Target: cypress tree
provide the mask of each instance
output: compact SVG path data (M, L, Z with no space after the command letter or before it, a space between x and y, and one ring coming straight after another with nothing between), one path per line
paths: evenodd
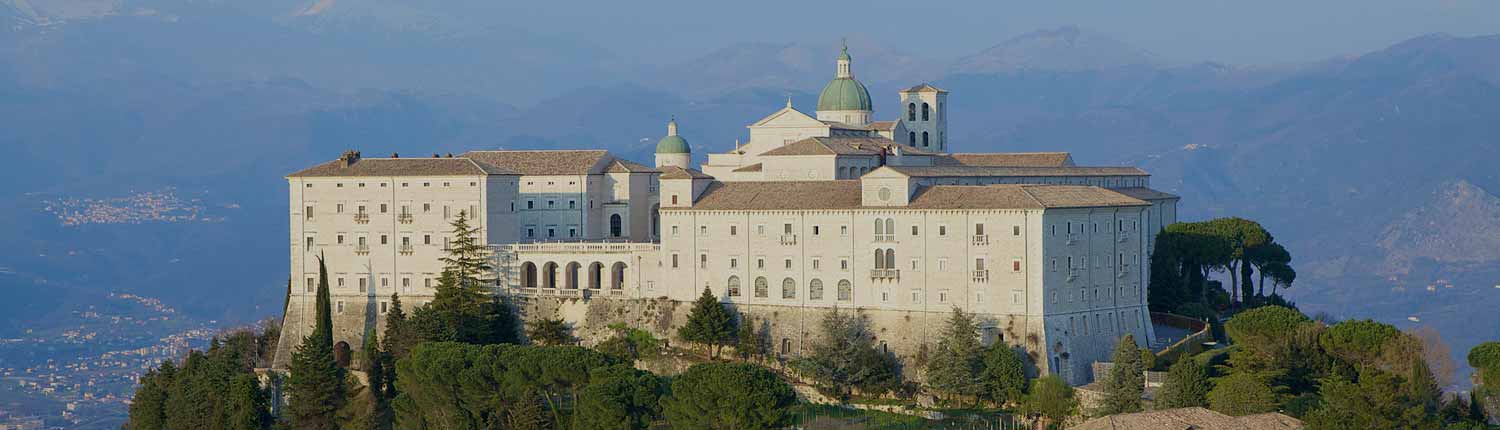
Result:
M1144 387L1144 379L1140 353L1133 336L1127 334L1119 341L1113 356L1113 366L1110 372L1105 388L1105 398L1098 412L1101 415L1110 415L1143 411L1142 398Z
M387 360L384 353L376 347L375 333L372 328L366 336L362 350L365 358L362 362L362 370L366 373L368 382L367 389L367 412L362 415L364 422L358 425L363 430L390 430L393 422L393 416L386 390L388 384L385 378L389 374L385 366Z
M320 256L319 261L319 282L316 294L316 318L313 332L305 337L294 353L290 370L289 385L290 402L287 409L292 428L296 430L338 430L337 413L347 402L346 371L336 364L334 357L330 301L326 263Z
M226 422L224 428L235 430L259 430L268 429L272 420L269 410L269 400L267 394L261 387L255 375L247 373L241 373L232 380L225 400L226 412Z

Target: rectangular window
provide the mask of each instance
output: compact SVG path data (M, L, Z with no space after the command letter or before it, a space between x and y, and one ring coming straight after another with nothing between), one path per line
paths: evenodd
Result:
M980 223L976 224L975 223L974 234L975 235L977 236L981 236L985 235L984 228L984 224Z
M737 225L730 225L729 230L730 235L732 236L736 236L737 234Z
M946 236L946 226L944 225L940 225L939 228L939 236Z
M708 226L704 225L700 227L700 236L707 236L709 231Z
M314 237L309 236L306 239L305 249L310 251L313 248L314 244Z
M1013 227L1013 236L1020 236L1021 232L1021 227L1017 225Z
M380 303L380 313L385 315L388 311L388 302L383 301L381 302Z
M947 260L946 258L939 258L937 262L938 266L937 270L941 272L946 270L946 266Z
M947 302L948 294L946 290L938 292L938 302L941 303L945 303Z
M737 258L732 257L729 261L729 266L732 270L733 269L738 267L737 262Z
M791 269L792 267L792 260L790 259L784 259L784 268L787 269Z
M700 254L700 268L705 269L707 268L708 264L708 255L706 254Z
M820 226L813 226L812 231L813 235L816 236L820 234Z
M316 278L308 277L305 286L305 291L308 293L314 293L316 286Z
M673 225L670 229L672 238L673 237L678 237L679 233L679 228L677 225Z
M847 271L849 270L849 260L847 259L840 259L840 270Z
M1013 260L1012 264L1012 268L1013 272L1020 272L1022 263L1021 260Z
M535 209L535 201L533 200L527 200L526 204L526 208L529 210Z
M820 260L816 258L812 258L814 259L811 259L811 266L813 270L818 270L820 267Z
M383 245L387 245L388 243L388 236L383 234L380 237L380 244Z
M341 300L336 302L336 312L340 314L344 313L345 303L345 302Z
M675 253L671 255L671 268L678 268L679 266L679 255Z
M919 228L916 224L911 227L911 236L915 236L919 235Z
M342 203L338 203L340 204L336 204L336 213L343 213L344 211L344 204Z
M843 236L847 236L848 234L848 226L844 225L840 226L840 235Z
M343 234L339 234L337 235L336 236L336 244L340 245L344 244L344 236Z
M784 234L788 235L792 234L792 224L788 223L784 225Z
M922 294L920 290L912 290L911 293L911 302L914 304L918 304L922 303Z
M312 220L314 217L314 207L312 206L306 206L305 215L305 219L308 220Z
M430 234L425 234L423 237L423 244L426 245L431 245L432 243Z
M766 235L765 234L765 225L763 224L759 224L757 225L756 226L756 234L762 236Z
M764 258L757 258L756 262L757 268L758 269L765 269L765 262Z
M919 259L914 258L910 260L910 266L912 271L917 271L919 267Z
M380 205L380 213L387 213L388 211L388 205L384 203L383 203L381 204Z

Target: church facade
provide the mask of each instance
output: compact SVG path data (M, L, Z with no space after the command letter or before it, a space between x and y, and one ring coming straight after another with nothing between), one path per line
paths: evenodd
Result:
M328 262L338 341L357 347L367 332L379 329L393 292L409 307L431 301L450 222L462 212L494 251L495 293L512 297L528 318L564 317L580 331L634 315L632 322L669 337L689 304L706 289L769 333L775 353L791 358L802 353L824 313L852 309L869 315L878 343L908 362L917 361L955 308L977 316L984 340L1026 349L1037 374L1057 373L1076 384L1088 383L1090 363L1108 360L1115 339L1130 333L1144 344L1154 339L1146 304L1147 269L1155 233L1176 220L1177 196L1150 189L1150 175L1134 167L1079 167L1068 153L954 153L947 134L947 91L925 83L901 91L896 119L877 122L868 92L855 77L847 48L836 60L835 77L820 94L816 111L810 116L790 104L749 125L749 139L693 168L690 145L672 120L657 147L653 166L641 165L600 150L536 151L479 151L434 158L363 158L357 151L289 175L292 292L280 351L289 351L310 327L319 255Z

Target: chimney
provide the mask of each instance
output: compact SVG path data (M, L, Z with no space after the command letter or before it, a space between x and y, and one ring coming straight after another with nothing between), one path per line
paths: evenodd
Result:
M348 167L354 164L359 161L360 157L359 151L351 150L346 150L339 159L343 161L344 167Z

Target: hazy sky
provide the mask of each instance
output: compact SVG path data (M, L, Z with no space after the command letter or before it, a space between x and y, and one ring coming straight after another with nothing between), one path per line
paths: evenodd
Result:
M1500 33L1500 0L1198 0L1186 1L1140 0L1078 1L1067 0L1009 1L803 1L769 0L736 2L668 0L607 1L584 5L576 2L507 2L502 12L508 21L543 33L570 34L624 54L642 56L644 61L654 63L652 56L695 56L736 41L775 42L833 40L845 35L870 38L897 49L943 57L972 53L1024 32L1070 24L1098 31L1178 61L1210 60L1236 64L1256 64L1314 60L1342 54L1367 52L1417 35L1440 32L1463 36Z

